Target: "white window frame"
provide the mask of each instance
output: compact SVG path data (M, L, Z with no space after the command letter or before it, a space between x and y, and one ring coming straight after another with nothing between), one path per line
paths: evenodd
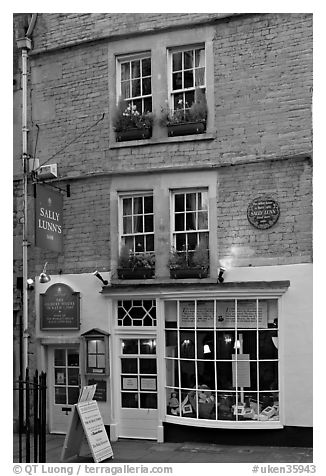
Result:
M138 191L140 192L120 193L119 196L118 218L119 222L119 250L125 243L124 237L126 236L130 237L134 237L138 235L140 236L153 235L154 249L150 251L146 250L146 246L143 247L145 248L144 252L155 253L155 223L154 200L154 195L153 191ZM144 198L150 196L153 198L153 210L152 214L153 218L153 231L151 232L134 233L126 234L123 233L123 199L130 198L132 199L141 197ZM134 248L133 253L138 253ZM143 209L143 220L145 215ZM131 216L134 217L133 213Z
M174 91L173 90L173 57L173 53L183 52L189 50L204 49L205 53L205 62L204 66L205 70L204 79L204 84L199 87L204 90L206 95L207 85L207 57L206 44L204 43L190 45L171 48L168 49L167 52L168 59L167 64L168 92L168 101L170 110L174 110L173 99L174 95L177 94L185 93L188 91L195 91L196 89L195 80L194 82L194 86L190 88L184 88ZM193 70L196 70L195 66L193 66ZM184 71L184 68L181 69Z
M209 187L201 187L199 188L190 188L174 189L170 191L170 221L171 239L170 237L171 248L176 250L176 235L184 233L184 234L193 233L199 234L202 233L208 233L208 247L210 243L210 224L209 201ZM207 201L208 205L207 210L207 222L208 226L207 229L185 230L176 232L175 229L175 202L174 197L178 194L197 193L201 193L206 191L207 195ZM196 208L195 212L199 211ZM188 247L186 250L188 254Z
M151 98L152 106L153 111L153 84L152 80L153 76L153 65L152 56L150 51L145 51L138 53L125 55L121 55L116 57L116 104L118 104L119 98L122 97L121 84L121 64L125 62L131 62L135 60L141 60L146 58L150 58L151 62L151 94L146 95L142 95L133 97L131 93L132 93L131 82L131 75L130 78L130 95L129 99L126 99L126 108L129 104L133 105L134 100L141 100L143 106L145 98ZM143 111L138 112L144 112Z

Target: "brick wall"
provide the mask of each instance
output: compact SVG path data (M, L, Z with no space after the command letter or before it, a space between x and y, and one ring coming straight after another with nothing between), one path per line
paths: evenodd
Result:
M312 261L312 229L311 160L301 160L274 161L264 163L244 165L219 169L218 196L217 203L218 215L218 230L217 228L219 256L232 266L245 265L293 264ZM247 209L250 202L261 195L267 195L272 197L278 202L280 209L280 215L276 224L267 230L260 230L251 225L247 219Z
M221 20L215 24L214 55L214 74L216 139L212 140L157 144L116 149L110 148L109 138L107 41L89 43L48 53L31 56L31 95L34 121L30 128L30 148L34 152L37 123L39 128L36 156L41 162L58 163L60 178L70 180L72 195L64 200L65 234L64 255L58 256L32 247L30 253L36 274L44 261L65 273L91 271L96 267L109 268L109 195L111 173L175 168L217 167L219 172L218 221L218 237L220 254L230 259L236 257L239 264L306 262L311 260L311 163L304 160L290 158L309 156L311 152L312 19L310 14L239 15L228 21ZM182 15L148 14L137 27L132 13L122 17L108 14L42 14L38 19L35 31L35 48L41 48L118 33L119 21L125 22L121 34L134 26L132 33L153 30L194 20L196 14ZM250 200L263 193L271 193L281 205L281 216L276 226L265 232L254 230L246 219L246 209ZM96 177L83 180L83 174L100 174ZM82 28L86 35L79 36Z

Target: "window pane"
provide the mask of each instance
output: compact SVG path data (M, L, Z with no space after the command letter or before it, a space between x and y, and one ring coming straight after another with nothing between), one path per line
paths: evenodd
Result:
M75 350L70 349L69 348L67 352L68 362L68 366L79 366L79 352Z
M153 232L153 224L154 226L153 219L153 215L147 215L149 216L145 216L145 232Z
M153 197L151 196L145 196L144 199L144 213L153 213Z
M180 332L180 356L186 358L191 358L191 359L195 358L195 333L193 332Z
M179 73L173 73L172 80L172 88L173 90L177 90L182 89L183 85L182 84L182 74L181 72Z
M99 353L103 353L104 355L105 351L105 344L103 339L98 339L97 342L97 352Z
M193 91L189 91L185 93L185 100L188 105L187 107L190 107L194 101L194 93L195 95L194 89Z
M79 370L75 368L72 368L68 369L68 385L77 385L78 387L79 381Z
M190 250L194 251L196 249L197 245L197 233L191 233L187 235L188 237L188 251Z
M143 216L141 215L134 217L134 233L142 233L143 231Z
M189 211L195 211L196 209L196 193L187 193L186 196L186 210Z
M125 99L130 98L130 82L128 81L126 81L121 83L121 95L122 99ZM127 103L126 106L127 108Z
M66 388L64 387L55 387L55 404L66 404Z
M195 86L197 87L205 85L205 70L204 68L200 68L195 70Z
M196 230L196 214L194 213L187 213L186 216L186 230Z
M194 86L193 75L193 71L191 70L189 71L185 71L184 74L184 88L190 88Z
M197 373L199 385L205 385L211 390L215 389L215 363L212 361L202 362L204 361L198 361L197 364Z
M65 369L55 369L55 384L58 385L65 385L66 383L66 374Z
M134 208L133 213L136 214L142 214L143 212L143 198L141 197L135 197L134 200Z
M175 212L180 212L185 210L185 202L184 204L185 195L183 194L176 194L175 197Z
M97 367L96 366L96 355L92 354L90 356L89 354L87 358L88 366L88 367L93 368Z
M147 235L146 238L146 250L147 252L151 252L154 251L154 235Z
M154 339L141 339L140 342L140 353L143 354L156 354L156 340Z
M176 235L176 249L177 251L181 251L185 250L186 246L186 236L184 233L180 233Z
M195 52L195 67L204 67L205 65L205 49L203 48L201 49L196 49Z
M140 408L147 408L156 409L157 407L157 394L155 393L141 393L140 396Z
M144 252L144 236L135 236L135 252Z
M216 364L217 378L217 389L222 390L233 390L234 388L232 384L232 363L230 362L217 362Z
M150 76L151 74L151 58L146 58L142 59L142 76Z
M99 354L101 355L97 355L97 368L104 369L105 369L105 355Z
M278 362L259 362L259 384L260 390L267 390L278 389Z
M140 60L135 60L131 62L132 72L132 78L139 78L140 76Z
M181 385L182 387L191 389L195 386L196 382L195 371L195 362L190 360L188 361L184 360L180 360L181 381Z
M90 340L87 342L88 346L88 353L96 353L97 351L97 340Z
M198 212L198 229L207 229L208 227L208 216L207 212Z
M123 220L123 234L131 234L132 232L132 217L124 217Z
M76 403L77 403L79 395L79 388L77 387L69 387L68 390L68 404L72 405Z
M235 405L236 401L236 399L235 394L231 393L226 393L222 394L218 394L218 419L221 420L234 420L236 419L234 414L233 413L233 405Z
M139 79L136 79L132 80L132 97L136 97L141 95L140 85L140 81ZM139 111L138 107L137 110Z
M277 359L278 355L278 342L277 331L259 331L259 359Z
M180 71L182 68L182 52L176 52L178 53L173 53L172 58L172 67L173 71Z
M198 193L198 210L208 210L208 193L206 192L200 192L202 193Z
M138 354L138 340L136 339L124 339L126 340L122 340L122 353L125 354Z
M122 63L121 66L121 81L126 80L130 78L130 63L128 62L126 63Z
M242 333L241 331L242 341L243 353L245 354L249 354L251 360L252 359L256 359L257 357L257 338L256 331L243 331Z
M183 231L185 228L185 224L184 222L185 218L185 214L183 213L179 213L175 214L175 223L174 227L175 231Z
M206 359L204 360L214 359L214 335L213 331L209 332L201 331L203 332L197 332L197 358L200 359Z
M141 113L143 112L142 105L142 99L139 99L135 100L134 98L133 102L133 106L135 107L137 112Z
M184 69L188 69L193 67L193 51L191 50L189 51L185 51L184 54Z
M136 393L128 393L125 392L121 393L121 406L125 408L138 408L138 394Z
M54 360L54 365L57 366L65 366L65 358L66 354L65 353L65 349L55 349Z
M138 359L141 361L139 362L140 368L140 374L156 374L157 371L156 366L156 359Z
M217 332L216 334L217 350L217 359L230 360L232 359L232 355L234 351L234 345L235 339L234 332Z
M144 105L143 110L142 112L144 113L148 112L152 112L152 98L150 97L146 97L148 98L144 98L143 101Z
M151 78L144 78L142 81L142 94L145 95L151 94Z
M138 373L137 360L136 358L122 358L121 361L121 373Z

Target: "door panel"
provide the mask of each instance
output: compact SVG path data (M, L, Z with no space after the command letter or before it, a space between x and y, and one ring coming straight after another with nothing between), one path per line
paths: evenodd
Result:
M157 420L158 416L157 407L157 371L156 340L154 336L146 337L132 337L119 338L120 358L120 399L119 404L120 410L119 437L157 439Z
M67 347L57 347L49 348L49 366L48 370L49 380L50 412L50 432L55 433L66 433L73 405L78 402L80 387L79 347L75 347L71 346Z

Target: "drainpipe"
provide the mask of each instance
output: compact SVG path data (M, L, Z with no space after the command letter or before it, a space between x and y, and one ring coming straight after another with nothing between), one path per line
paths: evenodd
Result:
M17 39L17 47L21 49L22 67L22 155L23 177L23 226L22 235L23 285L23 338L22 361L22 368L20 371L22 376L28 366L28 343L29 339L28 328L28 288L27 284L28 274L28 213L28 187L29 161L30 157L28 153L28 65L28 53L32 48L31 36L36 22L37 14L32 14L32 18L24 38Z

